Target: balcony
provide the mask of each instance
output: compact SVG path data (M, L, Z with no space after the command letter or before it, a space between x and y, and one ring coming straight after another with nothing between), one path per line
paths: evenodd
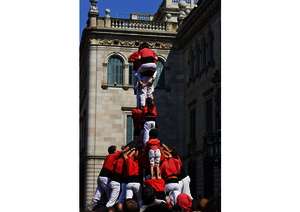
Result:
M109 16L105 16L107 17L97 17L97 20L95 24L90 26L89 28L104 29L110 29L118 31L122 31L143 32L166 33L176 33L177 27L178 27L177 23L165 22L159 22L144 20L137 20L127 19L117 18L113 18Z
M112 28L123 29L138 30L157 31L167 31L166 23L160 23L149 21L137 20L123 19L115 18L111 18L111 23L110 27Z

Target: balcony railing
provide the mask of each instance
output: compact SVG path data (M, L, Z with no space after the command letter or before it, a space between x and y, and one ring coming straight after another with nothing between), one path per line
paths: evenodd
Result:
M159 31L167 31L166 23L160 23L149 21L136 20L124 19L111 18L111 28L124 29L133 29L140 30Z

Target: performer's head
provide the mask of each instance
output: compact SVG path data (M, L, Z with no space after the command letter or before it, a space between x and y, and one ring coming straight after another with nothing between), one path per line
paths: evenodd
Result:
M125 202L124 207L124 211L131 212L139 212L140 210L140 209L137 202L133 199L127 199Z
M153 139L158 138L158 131L155 127L154 129L151 129L149 133L150 140L152 138Z
M109 154L113 154L116 150L116 146L114 145L112 145L108 147L108 152Z
M141 50L145 48L150 48L149 44L145 42L141 44L140 43L139 50Z

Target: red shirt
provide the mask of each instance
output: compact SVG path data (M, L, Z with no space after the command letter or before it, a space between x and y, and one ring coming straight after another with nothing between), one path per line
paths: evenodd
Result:
M126 170L126 175L130 177L131 176L139 176L140 174L139 164L139 160L138 160L133 157L131 157L129 156L126 160L127 169Z
M134 108L133 110L132 108L132 117L133 119L134 129L142 129L143 127L143 112L142 110L138 108Z
M113 171L114 169L114 162L117 160L121 153L121 151L116 151L115 153L107 155L104 161L103 168L109 170L109 171Z
M161 144L160 145L160 140L158 139L149 139L149 140L146 144L146 150L147 152L151 149L155 150L159 148L160 148Z
M163 179L148 179L144 181L144 184L149 186L153 188L156 192L164 192L165 187L165 183Z
M128 61L131 62L136 62L134 61L139 60L140 56L139 52L137 51L133 53L129 56Z
M143 58L153 58L154 60L158 60L158 58L155 52L152 50L148 48L144 48L139 51L140 56L141 60Z
M114 167L114 173L121 175L123 175L124 170L125 171L124 169L125 161L123 157L118 158L115 162Z
M180 174L181 168L182 165L180 160L173 158L165 158L165 159L162 163L160 169L161 167L161 174L164 179L168 179L173 176L178 176Z
M133 53L129 56L129 57L128 61L133 63L133 66L134 70L138 70L138 69L140 66L141 65L140 56L139 52L138 51Z
M143 115L145 118L145 119L149 118L153 118L153 119L157 118L158 114L157 108L155 104L151 107L145 106L143 109Z

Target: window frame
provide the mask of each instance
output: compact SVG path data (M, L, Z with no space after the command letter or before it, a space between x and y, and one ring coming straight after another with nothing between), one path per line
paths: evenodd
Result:
M123 58L123 57L118 54L112 54L108 57L107 62L107 68L106 66L107 71L106 72L107 78L106 82L107 86L112 87L120 87L124 86L125 78L125 62ZM114 75L116 75L116 73L115 73L114 74L114 70L110 71L110 60L113 59L120 59L118 60L122 63L120 65L121 69L120 73L121 81L120 83L116 82L117 81L117 77L115 76ZM110 82L110 74L113 74L112 78L115 82L113 83ZM117 70L115 71L116 72L119 70Z

